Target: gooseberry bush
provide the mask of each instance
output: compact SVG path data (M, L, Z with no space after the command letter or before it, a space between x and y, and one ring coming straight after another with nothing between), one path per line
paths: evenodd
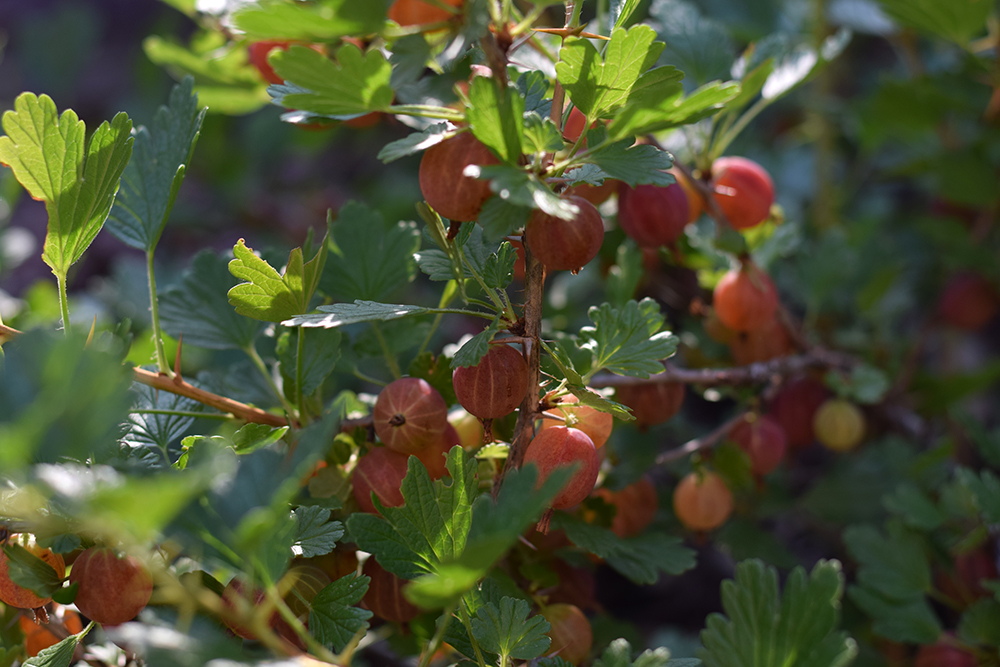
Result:
M146 119L120 112L94 127L43 89L2 101L0 230L23 209L48 215L41 260L53 273L16 299L0 292L0 665L399 665L666 667L1000 664L1000 595L996 527L1000 520L1000 434L996 420L1000 183L1000 16L988 0L717 1L659 0L260 0L220 3L168 0L189 22L184 38L149 36L144 55L177 79L165 104ZM339 171L364 170L377 155L378 187L332 206L301 205L294 240L247 223L188 257L173 240L204 212L190 192L218 176L221 190L243 168L227 123L252 113L262 142L330 150ZM149 303L125 318L122 296L93 316L96 288L78 283L79 263L97 239L129 249L141 268L117 284ZM359 142L369 162L351 161L336 138Z

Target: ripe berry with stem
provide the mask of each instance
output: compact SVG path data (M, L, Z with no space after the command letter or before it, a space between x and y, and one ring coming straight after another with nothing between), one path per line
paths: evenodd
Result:
M579 207L579 213L570 221L535 210L529 219L525 229L525 238L531 251L545 266L548 271L565 270L577 272L597 255L600 250L604 236L603 221L595 206L585 199L576 195L563 198Z
M622 183L619 187L619 199L618 222L625 234L644 247L656 247L674 242L681 236L690 216L690 211L687 196L681 186L675 183L668 186L640 185L634 188Z
M599 458L592 440L583 432L577 429L563 426L556 426L539 432L529 444L524 456L524 465L531 463L535 464L539 471L538 482L540 486L557 468L576 464L577 468L569 480L551 502L551 509L566 509L574 506L583 501L591 492L597 480L599 469Z
M713 293L713 304L716 314L723 325L735 331L751 331L764 328L773 321L778 307L778 299L776 290L768 275L748 259L744 259L740 268L729 270L717 284Z
M776 421L766 415L748 414L745 418L735 425L729 434L729 438L749 455L752 473L758 476L766 475L775 469L783 459L786 449L786 441L784 431Z
M471 165L494 165L500 163L490 150L473 136L471 132L466 131L427 149L422 158L418 172L420 189L427 203L444 218L456 221L472 221L478 218L481 208L493 194L488 181L465 175L465 168Z
M652 426L665 422L674 416L680 409L683 402L685 390L683 383L667 382L651 382L642 384L624 385L616 388L616 400L632 409L636 424L640 430L645 430Z
M457 368L453 374L453 385L458 401L466 411L482 419L495 419L508 415L520 405L528 391L528 367L522 355L512 347L505 344L492 345L486 355L474 366Z
M153 588L153 578L146 566L140 560L129 554L118 554L108 547L91 547L85 551L74 561L69 579L70 583L79 585L75 603L80 612L92 620L105 625L117 625L133 619L148 604Z

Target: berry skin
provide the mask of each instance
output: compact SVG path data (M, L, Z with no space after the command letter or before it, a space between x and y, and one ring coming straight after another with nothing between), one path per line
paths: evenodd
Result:
M740 230L754 227L768 218L774 199L774 188L772 179L760 165L746 158L733 156L720 158L715 161L712 168L712 183L714 199L734 229Z
M619 187L619 201L618 222L623 231L639 245L645 247L656 247L674 242L681 236L689 220L690 212L687 196L681 186L675 183L668 186L640 185L634 188L622 183Z
M841 452L853 449L862 441L865 433L865 417L859 408L846 399L828 399L818 410L815 415L813 424L816 437L823 445L832 450Z
M597 449L603 448L608 439L613 427L614 418L611 414L599 411L589 406L579 404L577 397L573 395L568 395L561 398L559 404L554 408L544 413L559 419L541 419L540 432L556 426L569 426L580 430L589 436Z
M673 497L674 512L684 526L693 531L711 531L725 523L734 508L732 494L720 476L711 472L692 472L683 478L675 489Z
M404 504L401 488L401 484L407 473L408 456L391 450L386 447L373 447L370 451L359 459L352 474L353 494L363 512L378 513L370 496L374 492L384 507L398 507Z
M575 105L568 116L563 128L563 135L566 140L572 143L576 143L585 131L586 116ZM597 122L595 120L590 127L593 128L597 126Z
M551 502L552 509L566 509L574 506L583 501L591 492L597 480L599 469L599 457L592 441L585 433L577 429L557 426L539 432L529 444L524 456L523 465L534 463L539 469L538 486L542 484L556 468L579 463L573 475Z
M611 529L618 537L625 538L637 535L647 528L654 520L658 509L658 499L655 487L648 478L642 477L636 482L617 491L612 491L603 487L594 491L594 495L615 506L616 513L611 525Z
M685 394L684 385L680 383L658 382L652 382L647 384L625 385L616 388L616 400L632 409L638 428L644 430L668 420L680 410Z
M79 587L75 603L82 614L94 621L109 626L117 625L133 619L148 604L153 588L152 575L141 561L130 555L118 556L112 549L104 547L91 547L85 551L74 561L69 579L71 584L78 583Z
M241 638L252 640L256 640L257 636L247 627L234 620L245 612L249 612L264 602L265 592L261 589L256 589L251 593L246 590L246 585L239 575L229 581L221 595L223 609L222 620L228 629ZM268 620L268 624L272 629L276 627L280 619L279 611L274 610Z
M788 354L793 351L794 347L786 329L776 318L772 318L769 322L759 329L749 331L731 332L731 337L727 342L735 364L740 365L749 365L753 363L764 362Z
M580 211L573 220L566 220L535 210L530 217L525 229L525 237L531 251L545 266L548 271L567 270L575 272L591 261L599 253L604 237L604 229L601 217L595 206L582 197L571 196L564 198L579 207Z
M773 321L778 308L778 299L776 290L768 275L748 260L740 269L734 269L727 272L715 287L713 295L713 304L716 314L723 325L732 330L739 332L763 329Z
M50 602L52 598L41 598L31 591L16 584L9 577L9 571L8 560L4 552L0 549L0 601L13 607L28 609L40 608ZM52 567L60 578L65 577L65 563L63 557L47 549L43 549L32 542L24 547L34 555L38 557Z
M467 450L471 450L479 448L483 443L484 429L481 421L463 408L457 408L450 412L448 418L449 423L455 430L459 437L461 446Z
M523 356L515 349L505 344L491 345L489 352L474 366L457 368L453 374L453 385L458 401L466 411L482 419L496 419L509 414L520 405L528 391L528 368Z
M248 54L250 63L258 70L261 76L266 82L274 84L282 84L283 80L269 64L267 58L270 52L276 48L287 49L292 42L287 41L260 41L248 45Z
M753 474L760 476L768 474L778 466L783 458L786 450L786 439L784 431L775 420L765 415L750 415L739 423L729 432L729 438L748 454Z
M804 447L816 440L813 425L814 416L821 405L830 397L830 393L822 382L807 376L788 383L781 388L771 403L768 414L784 429L787 444L791 447Z
M938 301L938 311L943 320L953 327L969 331L974 331L982 328L1000 312L1000 296L995 286L978 274L964 273L955 276L947 283Z
M421 25L431 23L435 23L448 20L457 15L444 9L419 0L396 0L390 7L388 11L388 18L403 26ZM444 0L445 4L458 8L462 6L464 0Z
M29 657L35 657L44 649L53 646L61 640L44 625L33 622L28 615L20 615L18 620L22 631L25 635L25 651ZM54 611L49 612L49 616L61 620L67 631L73 634L81 632L83 628L79 615L73 610L56 604Z
M481 208L493 194L488 181L464 175L465 168L470 165L494 165L500 163L492 152L469 132L463 132L425 151L419 167L419 186L426 202L444 218L457 221L472 221L478 218Z
M406 623L419 616L420 610L403 596L402 587L405 582L383 568L378 564L374 557L369 557L363 567L363 574L371 578L368 589L363 598L364 604L377 616L385 620L398 623Z
M692 182L678 167L673 167L669 171L676 179L686 196L689 208L688 224L695 221L701 216L703 208L702 197Z
M978 661L974 655L957 647L951 645L943 641L941 641L933 645L924 645L918 649L914 663L914 667L976 667Z
M542 609L541 614L551 625L548 635L552 641L546 656L557 656L574 665L578 665L588 659L593 643L593 635L590 622L579 608L570 604L559 603L546 606Z
M414 454L424 465L432 480L437 480L448 474L446 465L448 452L455 446L461 446L461 441L458 433L452 425L448 424L442 436L434 443L428 447Z
M447 405L439 393L424 379L408 377L396 380L385 387L380 393L373 410L373 421L376 434L389 449L405 454L417 453L441 438L447 425Z

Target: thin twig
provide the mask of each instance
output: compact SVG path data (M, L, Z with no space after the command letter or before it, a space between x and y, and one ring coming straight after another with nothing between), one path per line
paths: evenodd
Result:
M723 439L737 424L745 418L749 411L742 411L737 414L706 435L691 440L681 446L662 453L657 457L655 463L659 465L664 465L713 446Z

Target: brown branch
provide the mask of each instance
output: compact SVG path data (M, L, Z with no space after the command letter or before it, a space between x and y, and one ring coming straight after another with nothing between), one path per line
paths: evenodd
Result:
M655 460L656 465L664 465L713 446L726 437L730 430L746 417L749 411L741 411L706 435L691 440L681 446L662 453Z
M171 378L166 375L136 367L133 369L135 381L162 390L189 398L203 404L233 415L248 422L266 424L272 426L285 426L290 424L286 418L208 391L196 387L188 383L179 377Z
M856 360L848 355L820 348L816 348L808 353L778 357L766 362L759 362L739 367L697 369L679 368L668 362L664 362L665 371L647 378L623 376L606 373L596 375L588 385L595 388L625 386L665 382L676 382L706 386L760 384L773 381L776 377L780 378L795 375L811 368L849 368L856 364Z
M542 263L533 255L525 241L524 246L525 254L525 279L524 330L523 337L529 340L529 344L525 345L528 367L528 392L521 404L507 460L494 485L493 492L495 498L498 493L504 478L510 470L521 466L528 445L534 436L534 423L540 411L538 389L541 380L540 363L540 338L545 275Z
M6 325L0 324L0 343L6 342L21 334L22 332Z

